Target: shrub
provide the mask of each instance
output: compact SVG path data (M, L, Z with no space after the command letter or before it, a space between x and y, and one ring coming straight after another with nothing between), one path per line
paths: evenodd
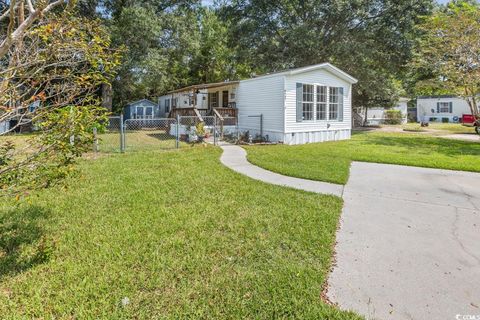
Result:
M434 122L438 119L435 117L430 117L429 120L430 122Z
M442 118L442 123L449 123L449 118L444 118L446 117Z
M400 110L386 110L385 113L385 123L388 124L396 125L401 124L402 120L402 114Z

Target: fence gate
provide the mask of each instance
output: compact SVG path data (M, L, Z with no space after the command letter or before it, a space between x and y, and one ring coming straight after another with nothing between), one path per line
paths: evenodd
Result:
M178 117L179 137L179 141L191 143L202 141L216 145L222 141L227 141L231 143L237 143L239 131L238 129L237 118L233 117L227 118L224 117L220 118L216 116L202 116L202 120L196 116L183 116Z
M122 122L122 118L119 116L113 116L108 118L108 123L106 123L105 130L101 131L94 130L95 138L95 143L94 148L96 152L103 152L107 153L114 152L121 152L121 140Z

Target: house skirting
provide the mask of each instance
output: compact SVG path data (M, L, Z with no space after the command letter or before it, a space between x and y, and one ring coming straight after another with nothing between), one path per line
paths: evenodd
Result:
M285 133L283 143L290 145L322 142L343 140L350 139L351 135L351 129L337 129L335 130L326 130L305 132Z

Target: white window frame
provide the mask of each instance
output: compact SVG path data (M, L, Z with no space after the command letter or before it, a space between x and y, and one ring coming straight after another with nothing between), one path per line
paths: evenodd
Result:
M446 102L440 101L438 103L438 107L439 113L451 113L450 110L450 102ZM444 109L445 108L447 109Z
M338 121L340 117L340 100L342 97L340 94L340 88L338 87L328 87L328 120L331 121ZM335 102L335 97L337 98ZM332 116L332 115L336 115L337 116Z
M340 86L338 87L315 83L304 83L296 82L297 88L296 93L298 97L296 98L297 118L297 122L344 122L344 96L345 88ZM306 92L306 88L313 88L313 94ZM306 117L306 113L311 114L311 118Z
M306 122L313 121L314 121L315 117L314 103L315 99L315 85L311 84L307 84L303 83L302 86L302 121ZM312 90L308 92L304 89L309 88ZM307 119L306 115L310 115Z
M320 85L315 85L315 99L316 103L315 118L316 121L327 121L328 119L328 86ZM320 91L324 90L324 92ZM323 117L320 116L323 115Z

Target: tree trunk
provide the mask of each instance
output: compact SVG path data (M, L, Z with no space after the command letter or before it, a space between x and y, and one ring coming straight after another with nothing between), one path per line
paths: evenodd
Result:
M102 97L101 102L102 106L110 112L112 111L112 88L110 84L103 84L102 87Z

